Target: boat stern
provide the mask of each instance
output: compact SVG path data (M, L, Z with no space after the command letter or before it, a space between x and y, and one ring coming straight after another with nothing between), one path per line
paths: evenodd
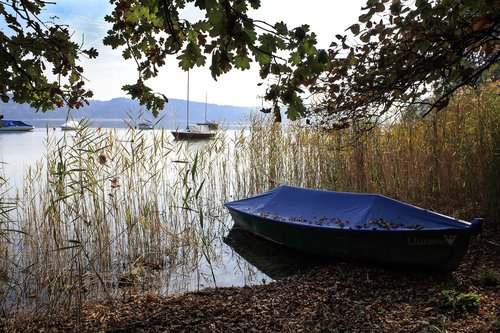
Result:
M474 218L471 222L470 226L471 234L472 235L477 235L481 233L482 231L483 223L483 219L481 218Z

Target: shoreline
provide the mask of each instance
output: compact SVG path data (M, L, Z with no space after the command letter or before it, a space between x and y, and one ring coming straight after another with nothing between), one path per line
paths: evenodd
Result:
M170 296L127 293L113 303L99 302L73 309L72 314L24 318L4 319L0 331L13 332L246 332L497 332L500 327L500 285L486 287L481 281L481 274L489 270L500 274L500 236L498 231L489 230L472 240L468 253L457 270L447 274L412 271L352 263L331 263L310 269L302 273L266 284L253 286L212 288ZM443 290L454 290L458 293L481 295L480 306L474 311L463 311L457 308L443 308L429 302Z

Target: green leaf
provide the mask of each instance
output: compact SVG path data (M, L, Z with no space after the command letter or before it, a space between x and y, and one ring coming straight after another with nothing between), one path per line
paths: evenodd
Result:
M243 70L250 69L250 65L251 59L247 56L241 56L237 55L234 59L235 63L235 67L240 69Z
M322 64L326 64L328 61L328 54L326 50L322 49L321 48L318 52L317 59L318 62Z
M350 65L353 65L357 63L357 60L354 54L354 52L352 48L351 50L347 57L347 60Z
M428 6L429 4L427 0L416 0L415 2L415 6L418 8L420 8Z
M456 69L452 71L448 77L448 80L452 82L458 80L461 76L461 70L458 70Z
M375 7L375 11L378 12L383 12L385 11L385 7L383 3L377 3Z
M77 82L80 78L80 76L76 71L72 71L70 76L69 79L70 84L72 85Z
M200 20L202 21L199 21L194 24L193 25L193 29L200 31L209 31L212 26L211 25L208 21L204 20Z
M289 106L286 112L288 118L293 121L306 114L306 109L304 105L300 99L300 101L296 101Z
M210 67L211 73L214 80L217 80L217 76L218 78L222 73L222 72L219 66L220 56L220 51L217 51L212 54L212 63Z
M360 36L360 40L364 43L368 43L369 42L371 37L370 34L366 33L365 33Z
M317 51L316 46L315 48L316 40L314 37L310 37L312 38L307 38L304 42L302 46L303 50L306 55L310 55L312 56L316 55Z
M290 54L290 57L288 61L290 63L293 65L299 65L302 61L303 58L299 52L294 52Z
M272 60L272 56L270 54L262 52L263 51L258 50L254 50L253 53L256 61L262 66L269 64Z
M209 10L207 14L208 14L208 19L210 24L214 27L219 25L222 24L224 17L224 13L223 11L215 10Z
M201 50L198 44L193 42L189 42L188 44L181 54L177 58L179 61L179 66L185 71L196 66L201 66L205 64L206 58L201 52Z
M259 72L260 77L263 79L267 78L267 77L270 73L270 67L271 69L270 63L268 63L264 65L261 65Z
M282 35L286 35L288 34L288 30L287 25L283 22L279 22L275 24L274 28L276 29L277 33Z
M273 53L277 51L277 39L274 35L266 33L267 34L264 34L259 37L259 41L261 44L259 48L265 52L268 53Z
M353 25L349 28L354 35L355 35L359 34L360 30L360 28L359 24L355 24Z
M250 4L253 9L258 9L260 6L260 0L249 0Z
M199 196L204 184L206 180L207 179L204 179L198 188L198 189L195 194L195 198L198 199Z
M359 16L358 20L360 21L358 22L364 23L368 22L372 17L372 13L367 13L365 14L364 14L360 16Z
M429 49L432 44L431 41L427 40L424 40L419 46L419 50L424 53L428 52Z

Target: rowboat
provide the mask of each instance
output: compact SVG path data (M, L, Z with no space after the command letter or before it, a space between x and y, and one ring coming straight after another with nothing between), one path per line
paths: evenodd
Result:
M0 132L10 132L29 131L34 131L34 126L25 123L21 121L13 120L2 120L4 119L0 120L1 124L0 128Z
M281 186L272 190L253 197L225 203L237 226L261 237L285 246L319 255L354 260L427 267L442 270L451 270L457 267L467 251L470 237L480 232L483 219L475 218L470 223L421 208L378 194L338 192L287 186Z

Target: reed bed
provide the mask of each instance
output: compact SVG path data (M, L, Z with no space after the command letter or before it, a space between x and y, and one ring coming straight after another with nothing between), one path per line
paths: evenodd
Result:
M139 291L154 290L163 293L179 292L193 287L194 282L188 277L195 275L201 265L211 265L211 258L218 256L210 248L211 242L225 225L218 220L222 209L217 200L203 188L205 178L210 170L206 166L209 160L197 151L207 146L194 147L170 142L166 131L145 132L130 130L122 137L114 130L93 129L85 127L73 136L67 135L60 139L48 134L46 158L27 171L24 185L17 198L17 206L8 219L4 213L2 222L17 232L2 233L9 241L2 263L3 269L10 274L0 288L5 300L1 303L4 313L18 313L24 310L57 314L61 309L77 305L90 298L105 297L111 302L124 287L132 287ZM217 139L208 145L219 145ZM159 285L158 280L170 282ZM216 182L216 175L209 175Z
M499 187L500 153L500 101L498 84L490 84L479 90L463 90L453 99L448 108L438 113L434 113L423 119L415 110L409 110L386 123L367 132L356 131L356 123L347 129L329 132L310 129L294 124L283 129L275 124L259 122L253 123L251 133L238 142L238 158L248 171L239 173L241 178L235 181L247 190L244 196L281 184L285 184L342 191L381 193L408 202L466 219L474 215L487 216L498 221L500 198Z
M0 306L3 315L34 314L56 315L66 309L80 309L83 302L104 297L111 302L128 288L138 292L176 293L205 283L217 285L213 269L222 264L221 240L233 223L222 205L226 201L241 198L284 184L343 191L376 192L465 219L482 215L498 223L500 200L500 109L498 84L491 84L478 91L461 91L446 110L423 119L410 110L396 120L367 132L358 132L355 125L343 130L325 132L292 124L282 126L254 118L249 127L236 131L220 131L215 140L195 143L172 143L168 130L138 131L130 129L125 133L85 127L74 134L58 138L48 132L45 158L26 171L26 179L16 198L8 198L4 190L0 191L0 234L4 239L0 247ZM9 185L0 177L2 190Z

